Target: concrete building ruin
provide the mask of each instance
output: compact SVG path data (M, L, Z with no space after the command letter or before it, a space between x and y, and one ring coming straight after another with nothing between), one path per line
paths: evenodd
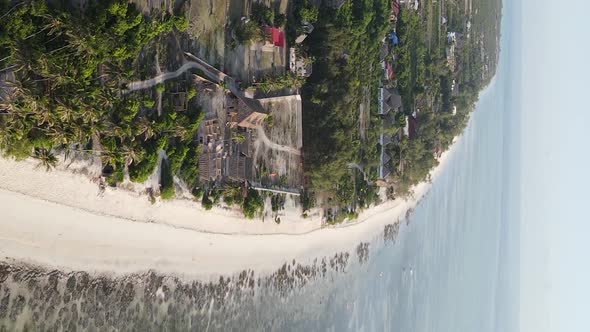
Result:
M202 151L199 157L199 177L202 182L214 181L220 179L222 174L223 145L221 128L218 119L203 120L203 129L202 136L198 139L202 145Z
M297 54L296 48L290 48L289 59L290 66L289 67L291 72L299 76L305 77L309 77L312 73L312 63L307 59Z
M269 112L261 107L253 109L242 100L231 96L226 97L226 104L225 106L227 121L226 125L233 129L237 126L243 128L255 129L259 126L263 125L265 120L267 117Z

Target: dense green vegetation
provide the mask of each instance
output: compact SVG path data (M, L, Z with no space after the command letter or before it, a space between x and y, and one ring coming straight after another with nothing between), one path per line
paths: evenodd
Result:
M405 115L416 114L416 122L418 126L415 138L403 137L400 143L386 148L386 153L392 157L392 163L388 166L397 171L393 176L396 186L395 194L406 194L411 186L425 179L429 172L436 164L435 153L436 149L446 147L454 136L449 127L459 125L448 121L457 120L449 114L449 102L441 107L440 95L450 97L450 91L444 90L449 86L442 83L452 80L452 74L446 65L445 48L444 41L429 49L425 46L427 38L424 19L417 12L405 10L399 13L396 30L400 43L395 48L396 58L394 62L397 87L402 97ZM396 123L395 130L401 130L406 121Z
M416 11L402 9L394 25L388 23L390 2L375 0L349 0L335 12L332 8L320 7L315 29L303 43L303 51L315 58L314 71L302 89L304 108L304 138L307 197L320 193L329 198L321 204L332 208L329 219L335 222L354 217L354 211L379 200L375 181L381 148L392 160L386 165L395 172L389 180L393 187L389 196L407 194L411 186L426 179L430 170L437 164L436 155L446 149L465 126L480 90L490 79L481 73L484 66L481 59L479 43L483 34L475 29L470 38L457 47L457 72L449 70L445 51L447 26L440 26L439 4L426 2L432 8ZM402 97L403 113L397 113L386 127L381 124L381 118L376 114L378 85L383 72L379 66L381 40L389 30L395 30L400 44L393 47L393 54L387 53L384 58L394 64L395 80L382 82L384 86L398 89ZM400 132L406 123L405 117L416 113L416 130L412 139L402 136L397 143L381 147L377 142L381 133L392 136ZM360 106L363 102L367 97L372 111L366 130L366 140L360 138ZM453 28L463 29L460 9L451 6L455 12L445 14L452 18ZM295 20L303 21L302 16L307 16L308 2L299 0ZM362 166L368 177L355 170L349 163ZM460 86L459 93L452 94L453 80Z
M245 188L244 183L227 181L218 187L211 183L204 184L207 188L203 194L201 201L202 206L207 210L211 209L215 206L219 205L222 200L227 207L239 206L246 218L251 219L261 217L264 210L265 196L258 191L250 188L244 191ZM284 196L283 198L282 204L284 204Z
M151 17L143 16L134 5L124 0L88 1L87 9L83 11L60 1L53 2L35 1L17 3L9 7L4 0L0 5L0 68L14 77L11 96L0 101L0 151L16 158L36 157L49 168L54 163L49 157L54 151L81 150L100 156L104 165L111 169L109 181L112 185L123 180L124 169L128 169L131 181L143 182L152 174L158 163L159 151L166 150L169 157L168 176L179 173L191 186L195 186L198 175L198 149L192 141L202 117L201 110L192 106L185 112L176 113L166 106L159 117L153 108L156 90L165 94L165 83L148 90L124 94L122 82L140 79L150 72L137 72L134 68L150 68L154 62L144 63L139 59L149 58L150 51L168 32L186 30L188 22L182 17L153 12ZM163 183L163 195L174 195L169 182Z
M292 89L301 88L305 81L305 77L295 75L291 73L289 73L279 76L265 76L256 84L256 88L266 93L283 89Z
M318 8L312 5L311 4L309 0L302 0L298 5L298 9L299 7L297 14L299 18L299 20L303 23L310 23L314 24L318 19L319 12Z
M170 165L168 161L162 160L161 168L160 185L160 195L163 200L168 200L174 198L175 194L175 190L172 170Z
M446 150L452 142L453 138L459 134L466 125L470 112L473 108L479 92L490 79L482 78L483 65L480 55L480 50L477 44L481 35L474 33L472 38L463 40L456 59L459 68L453 73L447 65L445 50L447 46L445 31L441 35L441 39L433 42L430 49L426 48L427 35L424 19L415 11L401 11L397 23L397 34L401 44L395 48L396 55L395 66L397 87L402 95L405 114L410 115L416 111L416 137L412 139L404 138L399 144L388 147L386 152L392 157L392 168L397 170L393 177L397 194L407 194L411 186L426 179L431 169L437 165L436 154ZM459 85L459 94L452 95L451 86L454 79ZM457 107L455 116L451 113L453 105Z
M395 48L396 57L394 63L398 90L403 97L402 99L404 107L407 113L412 113L415 107L416 97L425 92L426 86L426 62L431 59L427 59L427 50L424 38L424 29L420 17L416 12L407 10L402 10L399 15L397 23L397 32L400 42L399 46Z
M230 182L224 185L222 193L224 203L229 206L235 205L243 205L242 186L240 183Z
M237 46L237 44L248 44L259 41L263 41L265 38L264 32L258 24L252 20L246 21L248 22L238 21L234 23L234 30L235 40L232 44L233 47Z
M354 0L345 2L334 14L334 8L320 6L315 29L304 42L305 52L315 58L313 73L302 89L304 113L304 142L307 185L312 192L323 192L338 193L339 205L346 206L355 202L355 176L347 164L355 161L374 167L378 159L377 140L378 132L369 130L366 144L361 142L359 130L359 113L360 105L367 98L371 100L371 109L377 109L376 100L379 78L382 73L379 62L380 43L389 26L389 1L381 0ZM378 119L374 115L369 118L373 125L367 126L374 129Z

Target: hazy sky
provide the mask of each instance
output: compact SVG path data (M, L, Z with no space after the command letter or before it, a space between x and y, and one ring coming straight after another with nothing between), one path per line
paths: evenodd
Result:
M521 168L521 236L520 305L521 331L590 331L590 221L590 55L590 0L557 1L553 0L516 0L515 4L521 2L521 71L513 74L521 74Z

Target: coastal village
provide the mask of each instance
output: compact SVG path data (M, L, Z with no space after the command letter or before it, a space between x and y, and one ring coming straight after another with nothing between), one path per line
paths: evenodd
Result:
M383 40L381 58L381 67L383 71L383 77L380 82L378 106L383 128L379 136L379 143L381 147L380 159L378 171L378 182L380 186L387 187L393 173L398 172L403 173L404 161L400 157L398 163L394 165L393 157L388 148L400 144L403 138L411 140L416 139L418 122L417 117L421 107L438 107L436 97L429 101L429 105L425 105L425 100L418 101L411 113L407 114L404 110L401 95L397 88L397 82L394 68L396 56L396 48L400 42L395 30L391 30ZM445 16L440 16L440 33L446 33L446 44L445 53L448 68L452 74L452 96L457 96L459 92L459 68L457 64L457 55L462 46L462 34L451 30L446 26L447 22ZM392 0L391 22L396 23L401 10L410 10L417 11L421 8L419 0L405 1ZM436 157L440 157L442 150L438 145L433 153ZM452 115L456 115L456 106L452 105ZM470 22L466 21L465 26L469 31ZM444 6L444 0L438 6ZM390 129L394 129L393 134Z
M352 31L360 27L360 21L330 17L329 13L351 14L351 1L299 2L285 1L247 2L232 0L167 2L138 0L133 2L146 18L162 11L176 14L157 31L169 31L148 42L151 47L137 47L137 60L121 63L137 73L128 77L116 73L124 72L101 63L86 70L95 70L103 87L117 81L122 114L113 120L125 122L116 134L100 135L93 133L85 144L102 162L101 190L108 185L135 191L144 190L152 201L191 197L208 210L215 206L223 210L242 211L247 218L271 219L278 224L286 220L302 222L311 217L324 225L354 220L362 208L408 194L412 185L424 180L465 119L473 102L470 98L479 87L472 82L489 80L498 51L482 32L474 30L477 13L472 11L472 0L459 3L442 0L383 0L384 12L362 11L368 18L365 23L382 38L375 52L367 54L348 48L359 43L337 40L335 24L321 21L328 18ZM55 162L51 149L34 147L34 156L50 169ZM425 137L433 120L442 131L441 122L454 129L440 137ZM40 83L43 93L54 96L60 87L56 81L48 80ZM108 9L123 18L129 10L118 5ZM337 75L352 70L355 77ZM10 95L15 91L3 87L3 94ZM363 43L377 45L373 37ZM444 58L438 59L440 50L444 50ZM130 137L118 137L122 131ZM418 157L415 151L427 151Z
M202 147L199 159L199 178L204 190L210 193L229 184L240 184L243 195L247 196L248 188L263 192L272 203L272 212L276 222L286 199L297 207L305 186L302 111L302 100L299 91L302 84L313 72L313 60L307 57L301 45L314 30L312 22L299 21L295 38L287 38L286 31L290 28L285 25L274 26L263 24L258 27L264 34L264 39L223 49L225 57L212 55L213 51L208 45L191 45L187 42L186 48L210 61L223 62L222 71L226 81L209 80L206 75L191 74L198 94L196 101L206 112L198 133L198 140ZM437 33L444 36L446 61L452 76L451 97L459 94L461 82L461 64L458 58L464 39L470 39L470 23L468 15L462 20L459 32L448 27L444 1L425 2L392 0L389 16L392 28L383 38L381 53L381 68L383 72L377 96L378 100L377 109L366 112L368 116L379 116L381 129L376 143L380 146L379 165L370 175L383 190L392 189L396 184L391 175L404 172L404 160L394 153L403 140L414 140L418 134L420 108L442 108L441 96L427 96L415 102L411 110L404 110L403 97L400 93L395 70L397 46L401 43L394 28L401 11L429 13L435 9L439 11ZM256 15L252 10L261 10L264 4L255 4L249 8L246 4L239 23L247 26ZM328 207L315 213L326 221L334 217L334 209ZM272 4L279 11L274 15L286 15L286 5L283 1ZM431 152L438 157L442 153L443 147L439 145ZM458 106L452 105L444 111L456 114ZM290 77L290 82L272 82ZM333 4L335 11L343 2ZM214 44L213 49L222 49Z

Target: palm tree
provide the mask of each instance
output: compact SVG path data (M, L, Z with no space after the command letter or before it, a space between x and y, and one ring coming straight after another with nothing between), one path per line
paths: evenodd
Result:
M62 123L70 123L74 121L74 113L72 109L64 104L57 98L56 97L57 105L53 110L53 111Z
M145 155L142 150L137 151L131 146L124 144L120 149L120 153L124 161L124 165L129 165L134 161L138 162L136 161L142 160L145 156Z
M39 160L39 164L35 167L37 168L41 167L45 167L46 171L49 171L57 166L57 158L50 150L43 148L35 148L34 153L32 157L38 160Z
M133 131L134 136L139 136L143 135L144 137L144 141L146 141L152 137L156 134L155 129L153 125L147 118L143 117L141 117L135 122L133 127L134 131L134 133Z

